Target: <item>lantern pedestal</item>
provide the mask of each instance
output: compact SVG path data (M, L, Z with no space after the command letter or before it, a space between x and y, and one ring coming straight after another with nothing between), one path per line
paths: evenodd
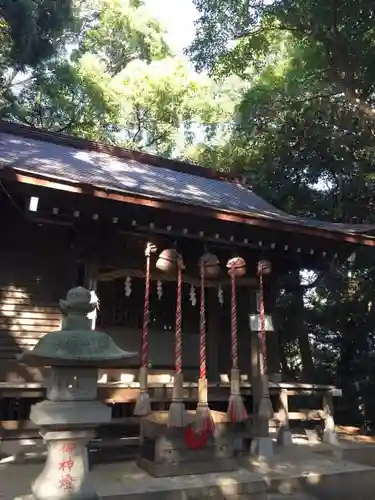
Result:
M40 433L47 445L47 460L43 471L30 487L35 500L94 500L98 499L90 484L89 475L87 444L95 435L94 428L101 423L109 422L111 418L111 409L99 401L95 400L83 400L89 397L96 397L96 390L97 370L60 367L52 368L47 387L47 397L51 397L55 400L46 400L31 406L30 420L40 428Z
M84 500L96 500L99 498L91 486L89 478L89 474L87 444L95 435L94 430L60 431L42 430L40 432L47 445L48 454L47 461L43 470L39 477L35 480L31 487L32 494L35 500L69 499Z
M30 487L35 500L97 500L98 498L90 483L89 474L87 444L95 435L94 428L100 424L111 421L111 409L97 399L97 388L98 368L116 365L135 355L119 348L106 333L91 330L91 320L87 316L95 310L97 303L92 301L90 292L82 287L78 287L69 291L66 299L59 302L66 315L62 330L45 335L31 351L24 351L20 358L23 363L33 366L51 366L51 371L47 383L47 399L32 406L30 416L31 421L37 425L43 438L47 445L47 460L43 471Z
M237 457L244 451L245 424L234 424L229 422L225 413L212 411L212 415L215 422L215 428L212 434L196 434L192 427L195 421L195 412L187 412L185 428L168 428L168 412L155 412L141 420L141 440L140 453L138 459L138 465L154 477L163 477L237 470L238 466Z

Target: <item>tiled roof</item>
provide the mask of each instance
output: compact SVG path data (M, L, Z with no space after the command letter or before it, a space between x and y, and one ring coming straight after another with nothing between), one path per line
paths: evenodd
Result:
M239 183L196 175L165 167L157 166L131 158L120 158L107 153L90 150L80 149L65 145L60 145L45 139L48 134L44 134L43 140L28 138L18 134L0 133L0 165L32 174L65 181L89 184L93 186L156 199L233 212L239 214L322 229L333 230L344 233L363 233L374 231L375 226L338 224L299 218L279 210L256 195L249 189Z

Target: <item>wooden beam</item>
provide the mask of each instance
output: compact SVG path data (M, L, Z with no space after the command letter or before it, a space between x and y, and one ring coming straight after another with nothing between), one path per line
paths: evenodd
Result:
M144 278L145 274L143 270L139 269L116 269L111 271L107 271L98 275L98 281L105 282L112 281L116 279L129 277L134 278ZM151 273L151 280L156 281L176 281L176 276L166 274L153 270ZM248 277L246 278L238 278L236 282L237 286L258 286L258 279L254 277ZM230 280L227 278L221 278L223 279L206 280L205 287L210 287L225 286L230 284ZM192 284L196 286L200 286L200 279L190 275L184 274L183 279L184 283Z
M375 247L375 237L366 235L350 234L328 229L311 227L280 221L254 214L240 214L229 210L209 208L171 201L165 201L133 194L125 194L103 189L98 189L94 186L81 183L74 183L61 179L55 181L39 176L21 173L9 167L4 167L0 172L0 178L4 178L21 183L79 194L85 194L98 198L146 207L188 214L193 214L199 217L206 217L229 223L234 223L297 234L301 234L317 238L340 241L347 243Z

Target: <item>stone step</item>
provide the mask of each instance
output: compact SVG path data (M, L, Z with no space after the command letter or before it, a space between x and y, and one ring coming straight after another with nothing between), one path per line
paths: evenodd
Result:
M267 496L267 500L318 500L317 498L310 495L308 495L302 492L298 492L290 495L276 494L270 494Z

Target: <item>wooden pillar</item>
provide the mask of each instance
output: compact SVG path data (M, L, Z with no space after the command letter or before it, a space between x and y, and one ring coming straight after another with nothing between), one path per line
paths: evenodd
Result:
M229 377L231 366L231 342L230 327L231 329L230 320L230 297L231 291L229 286L225 286L227 287L223 287L223 296L224 300L223 305L219 304L220 316L220 331L221 335L219 339L218 345L219 365L219 370L220 374L227 374Z
M253 398L253 410L254 416L257 412L259 407L260 391L260 379L259 375L260 371L260 355L259 334L255 331L250 331L251 339L251 382Z
M84 286L89 290L96 293L97 289L97 285L98 267L95 262L88 262L85 267L85 271ZM93 331L96 328L97 310L96 310L89 314L92 321L92 327Z
M273 444L269 432L269 421L273 416L273 410L271 400L270 401L268 376L264 371L264 367L260 345L259 333L260 327L258 320L259 316L259 293L257 293L256 307L255 309L257 314L253 315L249 314L249 327L252 331L252 367L253 371L252 376L254 407L254 433L251 445L251 453L258 456L268 457L273 455Z
M251 289L247 286L239 286L237 290L237 308L238 330L239 361L239 366L242 374L247 375L249 382L251 379L252 368L251 357L251 334L249 326L249 314L251 310ZM230 337L230 329L228 334Z
M278 330L276 327L275 322L273 322L274 330L267 333L267 338L268 372L270 381L276 382L281 381L281 355L278 334ZM274 278L270 280L268 278L265 283L265 306L266 314L273 317L276 301L279 289L277 281Z
M223 314L222 307L218 301L217 290L215 287L208 287L207 292L207 341L208 363L208 378L212 381L220 381L219 352L219 348L222 337L224 333L223 330L223 322L222 318Z

